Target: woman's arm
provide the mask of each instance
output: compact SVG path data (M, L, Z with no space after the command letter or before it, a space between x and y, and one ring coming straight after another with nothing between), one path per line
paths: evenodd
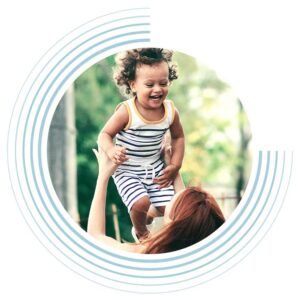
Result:
M99 168L97 181L93 198L90 210L88 222L88 233L94 236L101 234L105 235L106 232L105 227L105 215L106 199L108 183L110 177L113 173L115 171L116 167L109 159L106 154L102 152L101 155L97 150L93 149L98 161L98 168Z
M94 237L102 242L115 248L121 249L126 251L135 252L142 252L142 246L133 244L121 243L114 239L110 237L106 236L105 224L106 218L105 214L106 200L107 191L108 183L110 177L114 172L117 167L107 156L104 152L99 153L97 150L93 149L94 152L98 160L99 170L95 191L90 210L88 221L87 232Z
M105 225L106 215L105 217L106 202L106 198L108 182L109 178L102 177L99 175L97 179L94 195L91 206L88 221L88 225L87 229L88 233L95 237L99 235L105 235L106 231Z
M185 186L181 176L180 173L178 173L174 181L173 185L174 187L175 193L177 193L182 190L185 189Z

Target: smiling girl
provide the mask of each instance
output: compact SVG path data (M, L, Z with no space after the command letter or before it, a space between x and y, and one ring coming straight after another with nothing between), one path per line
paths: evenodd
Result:
M134 228L134 232L139 240L145 239L149 233L146 224L151 222L152 218L147 217L150 205L153 216L163 215L166 204L170 201L174 194L173 182L181 167L184 154L184 135L178 112L175 108L172 101L166 99L170 84L177 76L176 66L172 62L173 51L159 48L141 48L120 53L116 59L118 69L115 74L115 79L118 86L125 89L126 94L133 96L128 100L118 105L115 111L100 133L98 143L101 148L118 167L113 176L118 191L128 209ZM169 165L165 166L164 162L161 158L162 145L167 131L170 131L172 147L172 158ZM112 141L116 137L115 145Z

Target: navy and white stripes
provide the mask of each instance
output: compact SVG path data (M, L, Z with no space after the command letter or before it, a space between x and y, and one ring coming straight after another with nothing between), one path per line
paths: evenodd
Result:
M128 209L130 211L135 202L144 196L148 196L153 206L165 206L171 199L174 195L174 190L173 186L167 187L168 188L159 189L158 184L153 183L152 179L149 175L144 181L144 173L142 173L142 176L137 175L132 172L117 172L113 177L119 193ZM161 167L161 172L163 169ZM158 177L161 173L160 171Z
M149 121L144 119L137 109L135 103L136 99L132 98L124 102L124 104L128 110L129 122L126 127L117 134L116 139L116 145L125 147L127 151L127 155L129 159L126 163L130 165L136 165L137 163L142 165L146 163L150 164L158 160L160 156L160 152L164 136L172 123L174 118L174 107L172 101L168 100L164 100L164 105L165 113L163 118L158 121Z
M153 130L153 128L149 128L149 129L142 131L131 129L127 131L122 130L117 136L117 144L126 148L126 152L129 159L133 160L141 158L151 158L155 159L159 158L161 146L164 135L168 128L164 128L157 130Z
M149 196L151 203L155 206L163 206L170 201L174 193L173 187L159 189L158 185L153 183L153 179L161 175L164 168L164 163L161 159L161 151L164 135L172 123L174 118L174 107L172 101L166 99L163 105L165 110L164 116L161 120L155 121L149 121L144 119L137 109L135 103L136 99L133 98L124 102L128 112L129 118L129 122L126 127L117 134L116 139L116 145L121 146L126 148L126 154L129 159L118 168L113 177L115 181L118 191L129 211L130 211L134 203L144 196Z

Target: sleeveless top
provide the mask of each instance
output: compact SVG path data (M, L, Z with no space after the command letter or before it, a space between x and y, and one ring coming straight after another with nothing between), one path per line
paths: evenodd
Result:
M165 112L163 118L157 121L150 121L145 119L138 111L135 102L135 97L119 104L116 109L124 103L129 113L129 121L125 128L116 135L116 145L122 146L126 148L126 154L129 159L123 164L118 167L122 170L122 166L133 166L131 167L143 166L155 163L160 159L160 155L163 139L165 133L173 122L175 115L175 110L173 102L170 100L165 100L163 103Z

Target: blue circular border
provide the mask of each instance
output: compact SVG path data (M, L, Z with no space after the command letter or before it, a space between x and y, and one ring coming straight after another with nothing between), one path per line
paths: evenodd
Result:
M191 264L207 257L225 246L225 242L208 253L184 263L166 267L159 267L141 268L118 264L96 255L80 245L58 224L56 220L50 212L40 191L41 186L38 185L36 176L41 175L44 190L46 191L48 197L47 202L55 211L61 220L72 233L82 241L96 250L112 257L130 262L152 264L160 264L164 262L171 262L197 254L209 247L214 245L224 235L230 232L237 222L242 219L248 207L253 200L253 195L260 179L264 152L259 151L259 161L253 186L247 199L243 199L239 213L231 222L227 223L214 235L214 239L205 244L199 242L199 247L186 254L179 254L175 257L145 259L129 257L125 255L121 255L107 251L98 244L92 242L88 239L64 217L48 189L42 164L42 138L46 130L45 123L49 110L55 99L58 93L74 72L87 63L93 58L98 55L119 46L126 45L133 43L150 43L149 36L138 39L128 40L124 42L113 44L112 46L103 48L79 63L64 77L63 72L83 55L94 48L98 47L100 43L97 43L88 49L82 52L61 68L49 86L47 80L50 76L66 59L75 49L75 48L70 51L52 67L47 77L40 86L33 99L28 98L35 82L45 69L51 62L55 55L45 64L32 84L25 98L18 120L17 130L15 136L15 144L17 144L17 137L19 129L19 123L26 101L32 101L26 121L26 123L23 133L23 152L22 157L24 162L26 158L25 152L28 148L30 153L30 165L33 172L35 187L39 195L39 199L35 199L31 191L31 187L26 175L26 180L27 187L31 194L32 201L41 218L46 225L48 225L43 215L38 207L37 201L40 201L50 217L59 230L73 243L80 248L101 261L104 261L116 266L141 271L155 271L170 270ZM63 79L52 95L50 102L48 102L41 126L38 133L38 167L39 173L35 174L33 151L34 149L34 140L37 122L44 99L46 99L52 87L59 78L63 75ZM230 236L226 241L227 242L236 234L248 225L247 222L254 213L262 196L265 189L267 178L270 174L270 158L271 152L267 151L266 171L264 174L263 183L259 192L259 196L246 219ZM276 176L281 176L280 183L282 183L284 175L285 158L283 161L283 170L281 174L277 174L278 154L276 150L275 155L274 173L272 175L272 183L263 206L256 217L255 221L260 217L266 207L268 201L271 194ZM202 268L206 265L190 269L188 271L161 276L142 276L119 273L106 268L107 271L116 274L136 278L156 278L173 277L188 273ZM223 253L205 265L210 264L216 260L222 258L224 254L235 248L238 243L241 243L254 226L254 221L240 239L233 245ZM124 283L130 285L148 286L175 285L186 280L169 283L159 284L134 284L107 278L114 282ZM122 34L116 35L105 41L111 41L118 38L137 34L144 35L150 34L150 31L136 31L129 34ZM27 127L30 118L34 117L34 125L31 134L30 144L29 148L25 142L29 130ZM78 254L62 240L50 226L47 227L55 237L66 247L77 256ZM123 26L121 26L105 31L110 32L127 27L150 25L150 23L136 23ZM19 169L27 175L26 165L19 167L17 152L15 152L14 160L15 160L17 175ZM78 263L68 256L55 245L47 235L45 235L46 239L59 251L66 257L76 264ZM26 197L23 193L24 201L36 226L43 232L37 220L36 221L28 206ZM43 100L40 104L35 116L32 115L32 109L35 101ZM280 184L277 190L275 199L267 215L269 217L275 204L281 185ZM104 32L91 37L79 45L80 47L103 34ZM45 83L47 87L45 94L38 96ZM103 270L106 269L82 257L84 260ZM115 19L104 24L112 24L116 22ZM138 18L138 16L123 19L130 20ZM267 217L256 233L260 230L268 218ZM18 185L22 192L22 185L19 180ZM68 46L77 39L75 38L67 44ZM90 272L93 272L81 265L79 266ZM256 236L254 235L243 248ZM201 273L198 277L205 275ZM83 32L79 37L83 37ZM9 170L13 169L9 166ZM145 15L139 17L145 17Z

